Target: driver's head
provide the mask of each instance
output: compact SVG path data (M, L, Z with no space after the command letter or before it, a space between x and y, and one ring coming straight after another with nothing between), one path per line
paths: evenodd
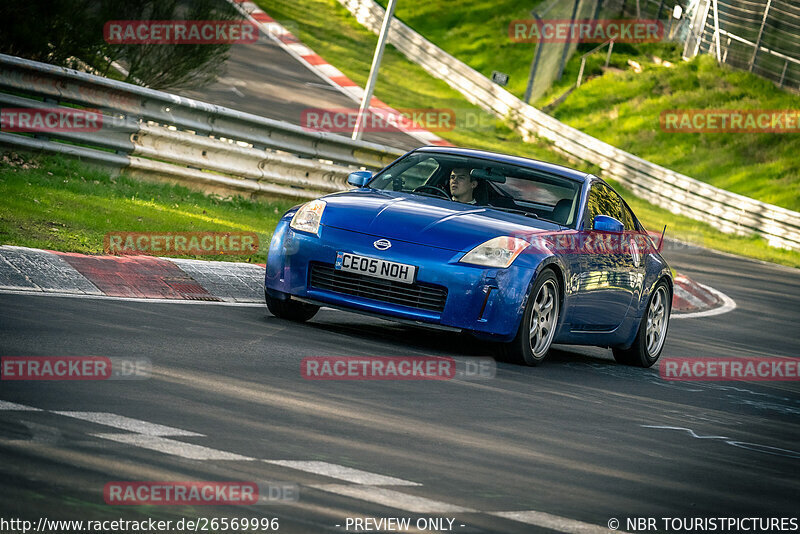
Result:
M473 201L473 193L478 184L477 179L471 176L469 168L455 168L451 170L450 179L450 190L454 200L461 202L469 203Z

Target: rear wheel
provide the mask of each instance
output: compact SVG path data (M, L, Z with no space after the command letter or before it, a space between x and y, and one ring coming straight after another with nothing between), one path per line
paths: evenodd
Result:
M319 311L320 307L315 305L305 303L292 300L288 297L283 300L273 297L265 290L265 298L267 307L272 314L279 318L300 322L305 322L309 320Z
M671 309L671 299L668 283L662 279L656 286L650 298L649 304L640 324L636 337L630 348L626 349L614 348L613 353L615 360L619 363L640 367L650 367L657 361L661 353L666 336Z
M507 355L521 363L529 365L538 365L547 357L558 323L560 307L560 293L559 286L555 273L550 269L546 269L539 276L534 284L528 299L521 323L515 339L505 345L505 351Z

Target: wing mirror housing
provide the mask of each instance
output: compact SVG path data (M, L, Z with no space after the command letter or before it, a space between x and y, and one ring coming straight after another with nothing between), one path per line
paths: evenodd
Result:
M356 171L351 173L350 173L347 180L348 184L352 185L359 188L364 187L367 182L372 178L372 173L369 171Z
M594 218L593 225L594 230L617 233L622 233L624 230L624 226L622 222L612 217L604 215L598 215Z

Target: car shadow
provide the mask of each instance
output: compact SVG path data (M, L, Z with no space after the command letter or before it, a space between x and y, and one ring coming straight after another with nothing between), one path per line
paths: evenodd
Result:
M491 357L500 362L514 365L520 369L532 369L506 357L499 344L478 339L467 333L460 333L413 326L345 312L334 312L340 315L333 321L330 313L318 316L306 323L298 323L274 317L268 313L264 316L266 322L278 322L304 329L308 328L320 332L346 336L354 341L353 347L357 347L362 342L369 345L376 344L385 348L381 355L389 355L409 349L433 356L454 356ZM580 363L590 363L594 365L616 365L610 351L604 348L561 345L553 345L544 365L560 365ZM363 353L363 347L358 348Z

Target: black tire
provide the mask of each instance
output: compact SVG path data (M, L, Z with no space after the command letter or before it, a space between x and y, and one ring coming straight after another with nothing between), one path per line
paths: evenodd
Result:
M621 364L646 368L651 367L659 358L663 348L668 329L672 297L668 283L662 279L655 287L649 298L647 307L643 316L635 339L631 347L626 349L618 348L612 349L615 360ZM650 334L648 334L648 327L654 324L651 312L658 313L656 299L660 299L665 314L661 317L662 322L650 329ZM651 337L656 329L658 336L657 343L653 346Z
M556 276L552 269L545 269L536 280L530 292L523 316L515 339L503 346L505 354L509 359L525 365L536 366L545 360L549 352L554 336L559 324L559 316L561 308L561 290ZM532 319L537 319L538 328L535 340L531 334ZM542 306L550 302L550 311L542 314ZM542 330L546 327L547 331L542 339Z
M316 315L320 308L319 306L296 301L287 298L282 300L272 297L265 290L265 298L267 307L272 314L278 318L290 320L298 322L306 322Z

